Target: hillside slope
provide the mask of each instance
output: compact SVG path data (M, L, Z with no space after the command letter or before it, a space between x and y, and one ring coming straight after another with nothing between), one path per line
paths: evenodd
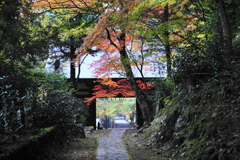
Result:
M145 132L146 139L153 145L159 148L160 153L165 157L180 159L209 160L235 160L240 159L240 80L240 65L236 61L229 69L224 71L217 77L212 77L203 83L195 86L192 86L188 89L182 89L184 88L182 83L175 85L174 89L171 95L165 99L165 106L155 118L150 127Z

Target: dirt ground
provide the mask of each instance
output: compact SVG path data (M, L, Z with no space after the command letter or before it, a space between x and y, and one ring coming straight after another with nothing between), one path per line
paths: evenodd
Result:
M129 129L127 130L126 131L124 137L123 135L123 140L127 149L128 152L131 160L166 160L166 158L161 157L159 152L157 148L153 148L146 142L141 133L137 134L137 130Z
M108 130L100 130L94 131L91 133L86 133L86 138L76 138L69 142L68 143L64 148L58 150L58 154L59 153L53 160L95 160L97 148L98 146L98 138L101 137L107 137L111 131L111 129L106 129Z

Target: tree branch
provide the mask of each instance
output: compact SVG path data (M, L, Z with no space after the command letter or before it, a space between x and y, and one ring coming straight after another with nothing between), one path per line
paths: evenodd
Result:
M206 21L204 9L199 0L197 0L197 2L199 6L201 8L203 20L205 23Z
M112 45L118 49L120 48L115 44L111 38L111 36L109 31L106 27L105 29L107 33L107 37L109 40L111 45Z

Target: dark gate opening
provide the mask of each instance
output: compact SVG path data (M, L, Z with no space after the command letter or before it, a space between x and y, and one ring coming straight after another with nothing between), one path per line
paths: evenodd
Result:
M79 79L78 82L77 86L77 90L75 93L75 97L80 98L87 98L92 97L93 90L92 90L97 83L96 82L97 78L86 78L84 79ZM86 126L93 126L95 130L97 127L96 119L97 117L96 100L94 100L91 104L87 105L89 106L89 111L88 116L86 120ZM141 111L138 103L136 102L135 104L136 118L135 122L137 127L141 127L143 124L143 119ZM112 80L116 81L120 79L119 78L115 79ZM118 98L124 98L122 97L115 97Z

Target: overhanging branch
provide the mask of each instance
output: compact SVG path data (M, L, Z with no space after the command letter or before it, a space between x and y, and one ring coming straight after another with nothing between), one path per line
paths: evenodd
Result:
M107 37L109 40L111 45L112 45L118 49L119 49L117 45L115 44L111 38L111 36L109 31L106 27L105 29L107 33Z

